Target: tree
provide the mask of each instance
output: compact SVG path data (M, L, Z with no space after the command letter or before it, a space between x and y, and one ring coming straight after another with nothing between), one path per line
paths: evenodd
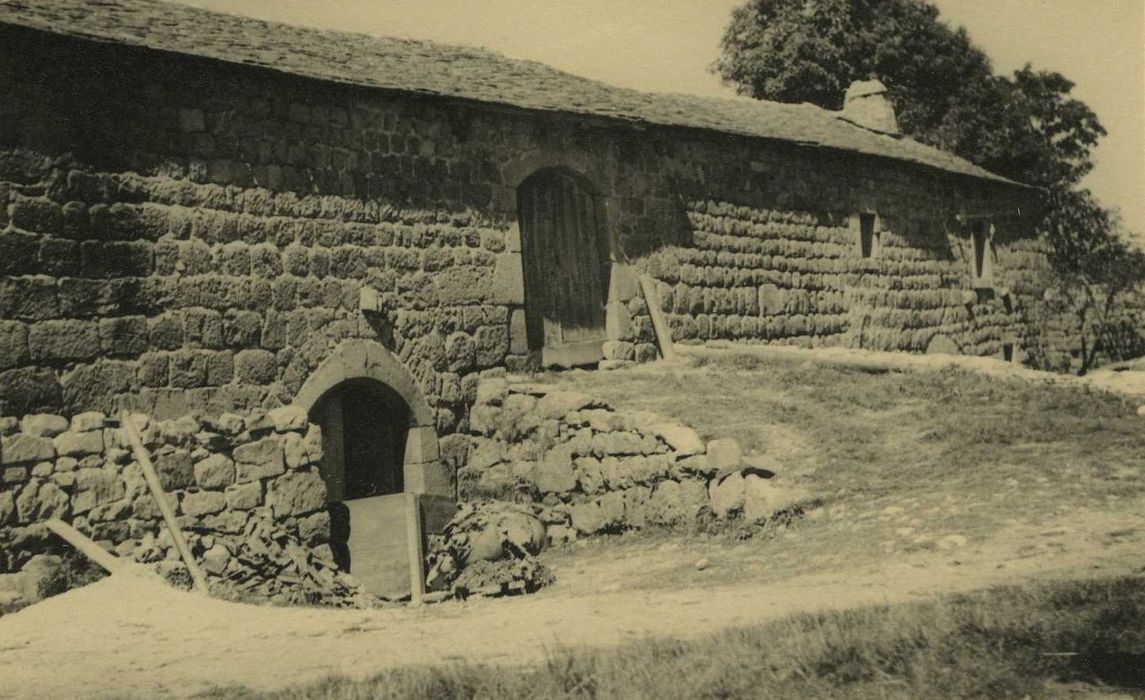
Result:
M788 102L809 102L828 109L841 109L845 90L853 81L874 78L884 82L904 133L1015 180L1043 188L1045 219L1039 226L1051 244L1051 263L1058 300L1075 304L1083 356L1083 371L1089 368L1108 335L1116 300L1145 280L1141 254L1123 243L1116 218L1096 204L1089 192L1077 189L1078 182L1093 168L1092 149L1106 132L1093 110L1070 95L1075 85L1060 73L1035 70L1028 64L1010 76L996 75L986 54L972 44L964 28L952 29L940 20L937 8L923 0L749 0L733 12L714 71L745 96Z
M1050 260L1055 272L1055 283L1046 296L1056 311L1073 315L1077 328L1081 364L1077 373L1086 374L1101 356L1138 355L1143 350L1142 341L1135 327L1124 328L1124 319L1117 309L1117 301L1138 286L1145 277L1145 253L1127 243L1118 219L1095 202L1088 190L1054 188L1047 194L1051 202L1041 227L1051 245Z

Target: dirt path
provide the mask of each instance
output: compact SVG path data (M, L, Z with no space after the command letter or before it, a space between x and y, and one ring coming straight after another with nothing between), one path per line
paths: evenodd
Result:
M1145 531L1145 499L1121 505L1115 513L1084 511L1036 526L1016 524L986 541L946 551L903 554L850 569L794 577L767 584L716 585L678 590L615 590L628 572L662 564L670 549L627 558L615 566L558 569L558 584L534 597L439 604L425 608L366 611L261 608L200 598L145 580L115 577L43 602L0 621L0 696L16 698L93 697L134 693L141 697L187 696L214 686L240 685L263 690L313 682L332 674L366 678L386 667L457 660L494 663L529 663L560 647L607 646L647 636L694 638L731 626L757 623L792 613L922 599L946 593L1035 579L1116 575L1142 572Z

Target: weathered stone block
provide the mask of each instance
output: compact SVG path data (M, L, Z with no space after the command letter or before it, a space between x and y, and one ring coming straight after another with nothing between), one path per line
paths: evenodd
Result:
M53 459L56 455L55 448L50 438L27 434L20 433L4 437L0 443L0 463L6 466L20 464L41 462Z
M233 456L236 463L237 481L241 483L282 474L285 472L284 455L282 444L273 438L269 437L239 446L233 452Z
M181 449L177 449L170 451L161 451L154 458L154 466L160 482L164 489L169 491L184 489L194 484L193 458L187 450Z
M54 414L30 414L20 420L20 430L26 434L39 437L53 437L60 434L68 429L68 420L62 416Z
M32 325L29 330L28 341L31 359L38 361L81 360L98 356L100 348L97 327L94 322L74 320L51 320Z
M493 288L491 298L491 302L521 306L525 303L522 259L519 253L505 253L497 256L494 268Z
M507 325L499 325L495 326L482 326L474 335L476 350L476 364L479 369L494 367L503 363L505 357L508 352L509 342Z
M539 490L543 493L554 493L559 494L566 493L575 489L577 484L576 472L574 467L572 451L566 444L555 446L546 453L534 471L534 482Z
M509 349L510 354L519 355L523 355L529 352L526 315L524 309L517 308L511 311L509 323L509 338L510 342Z
M431 462L417 463L406 463L403 468L403 478L405 491L414 493L452 497L456 494L455 474L453 470L441 460L436 460Z
M462 332L456 332L449 335L445 341L445 356L448 369L452 372L468 372L474 367L476 360L476 346L473 338Z
M326 490L324 482L317 471L293 471L269 482L266 497L267 505L272 508L276 518L288 516L300 515L323 509L326 503Z
M80 246L81 266L84 277L97 278L144 277L153 272L153 245L145 241L83 241Z
M221 512L226 506L226 498L222 492L214 491L193 491L186 494L181 503L181 510L185 515L196 516L201 516Z
M60 315L60 303L54 279L43 276L34 277L14 277L0 278L0 318L30 320L40 320L56 318Z
M662 423L649 426L649 432L662 440L680 457L685 457L705 452L705 444L697 432L693 429L680 423Z
M578 533L585 535L591 535L603 530L607 522L600 505L596 502L592 501L573 505L570 509L571 525Z
M0 372L0 413L11 415L22 415L30 412L59 410L62 404L61 387L53 370L43 367L23 367L16 369Z
M739 444L734 438L721 438L710 441L707 445L707 451L709 468L720 474L739 469L742 462L742 452Z
M601 403L586 394L578 392L558 390L550 392L539 399L536 405L536 413L541 420L562 418L568 414L585 409L599 406Z
M265 350L244 350L237 353L234 357L235 370L240 381L253 384L269 384L275 381L277 374L277 364L274 354Z
M235 469L233 461L224 455L220 454L213 454L208 457L195 463L193 469L195 480L199 487L206 489L220 489L235 483Z
M63 392L63 400L67 410L78 412L88 410L108 410L113 407L115 396L130 391L133 383L135 372L134 364L128 362L102 359L90 365L81 365L63 376L61 383Z
M107 421L107 417L105 413L97 411L90 411L77 414L72 417L70 424L70 430L77 432L83 432L95 430L102 430L106 425Z
M63 491L53 482L42 482L34 480L25 485L15 500L18 523L29 523L53 517L67 518L70 512L70 500L67 494Z
M101 429L92 431L80 432L68 431L60 434L53 439L53 443L58 454L63 456L78 457L101 454L104 448L103 433Z
M30 355L27 338L28 334L27 325L14 321L0 321L0 369L5 369L22 365L28 362Z
M126 494L125 484L114 470L99 468L83 468L74 472L74 494L72 498L72 509L75 514L87 513L96 507L113 503L122 500Z
M612 527L626 525L625 494L620 491L613 491L605 494L600 497L598 501L600 505L602 515L605 521L605 527Z
M106 318L99 320L99 328L100 348L105 354L130 356L145 352L149 345L149 331L147 319L141 315L132 317Z
M227 487L225 491L227 507L233 510L249 510L263 505L263 488L261 482L257 481L235 484Z
M709 485L709 495L712 511L719 517L726 517L733 512L744 509L745 497L744 479L740 471L736 471L720 479L713 479Z
M606 308L606 337L612 341L629 341L635 339L635 334L632 317L626 305L618 300L609 301Z

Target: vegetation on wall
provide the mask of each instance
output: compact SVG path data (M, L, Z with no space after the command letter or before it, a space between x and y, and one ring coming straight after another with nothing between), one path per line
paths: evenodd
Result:
M1050 245L1054 279L1053 307L1073 315L1081 372L1088 370L1101 354L1110 355L1113 333L1121 318L1117 302L1145 279L1145 257L1126 243L1118 217L1100 207L1079 182L1093 168L1092 149L1106 132L1094 111L1071 94L1074 84L1060 73L1035 69L1029 64L1009 76L995 74L988 56L971 42L964 28L952 29L942 21L936 7L922 0L749 0L733 12L714 71L741 93L760 99L812 103L828 109L841 109L844 92L852 81L876 78L885 83L903 132L921 141L957 154L996 173L1043 189L1045 218L1040 227Z

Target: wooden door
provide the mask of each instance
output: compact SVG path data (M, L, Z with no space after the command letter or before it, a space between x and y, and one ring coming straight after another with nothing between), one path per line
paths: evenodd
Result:
M610 255L598 198L577 176L561 170L545 170L531 177L521 185L518 195L524 273L527 332L530 350L542 350L542 362L547 366L570 366L596 363L602 358Z

